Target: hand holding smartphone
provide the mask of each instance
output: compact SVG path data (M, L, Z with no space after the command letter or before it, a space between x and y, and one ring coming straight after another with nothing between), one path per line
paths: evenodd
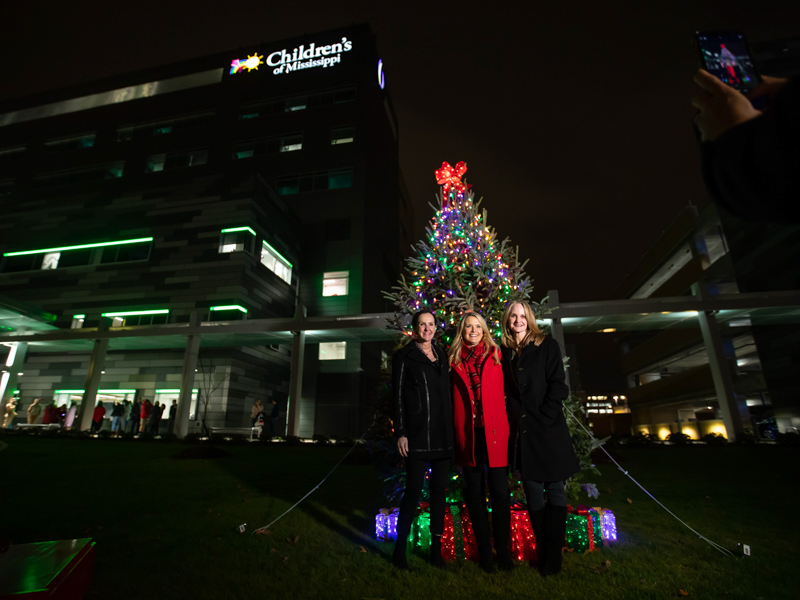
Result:
M695 44L699 55L700 67L716 77L726 84L746 94L761 83L761 79L756 69L750 48L744 35L739 32L695 32Z

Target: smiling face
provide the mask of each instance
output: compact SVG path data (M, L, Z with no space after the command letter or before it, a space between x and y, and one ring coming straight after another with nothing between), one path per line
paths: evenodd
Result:
M509 319L508 326L511 331L517 338L525 335L528 329L527 319L522 304L517 303L513 307Z
M425 343L430 342L434 337L436 330L435 320L432 314L428 313L421 314L417 323L416 334L418 341Z
M477 318L471 316L466 318L463 335L464 344L470 347L476 346L482 341L484 334L482 327Z

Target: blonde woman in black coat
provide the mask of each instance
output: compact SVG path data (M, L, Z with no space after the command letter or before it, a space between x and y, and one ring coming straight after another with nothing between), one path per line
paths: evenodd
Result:
M406 551L407 539L422 490L426 473L430 464L429 488L430 498L431 563L442 569L445 565L441 552L441 539L444 529L447 478L453 454L453 413L450 392L450 370L447 355L434 341L437 320L431 311L420 311L412 317L413 340L394 354L392 364L392 384L394 400L394 427L398 450L406 464L406 488L401 502L396 529L397 538L393 555L393 564L400 569L408 569Z
M530 519L535 537L539 569L543 577L561 572L562 553L565 537L567 510L565 480L579 471L579 461L574 451L563 411L563 402L569 395L560 348L553 338L544 335L538 327L530 306L523 301L508 305L503 316L502 357L510 429L509 448L511 468L520 472L527 501Z

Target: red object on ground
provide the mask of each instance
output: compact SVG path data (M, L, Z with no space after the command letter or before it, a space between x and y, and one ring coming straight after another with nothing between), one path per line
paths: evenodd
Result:
M95 543L89 538L13 545L6 552L0 555L0 600L38 600L42 599L55 600L72 600L82 598L90 586L95 560Z

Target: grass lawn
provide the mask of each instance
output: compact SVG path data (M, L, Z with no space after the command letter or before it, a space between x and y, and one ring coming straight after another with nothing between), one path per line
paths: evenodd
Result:
M223 447L233 456L211 460L176 460L169 457L186 447L178 444L90 440L84 441L5 436L8 447L0 453L3 485L0 489L0 531L14 543L86 537L96 540L97 561L90 599L115 598L225 599L274 598L390 599L541 598L700 598L773 599L798 597L798 521L793 508L800 479L800 449L771 446L745 447L655 447L614 451L624 466L663 503L707 537L731 549L738 541L751 545L754 556L744 559L725 557L677 523L611 465L602 465L603 476L596 481L602 497L591 503L615 510L621 542L591 554L566 554L564 574L544 580L526 564L519 564L513 573L487 576L472 563L449 564L445 573L429 567L423 557L411 556L412 572L398 572L388 563L393 545L374 541L374 514L383 505L373 468L355 453L310 498L276 524L269 535L249 535L253 528L268 524L315 485L341 457L347 448L249 444ZM248 534L236 529L247 522Z

